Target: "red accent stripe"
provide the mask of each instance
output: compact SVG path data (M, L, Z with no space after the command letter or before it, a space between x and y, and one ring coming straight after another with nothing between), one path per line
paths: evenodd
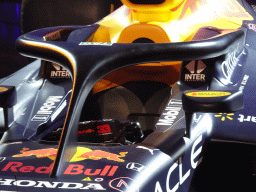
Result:
M113 176L115 172L119 166L113 166L111 170L109 171L108 176Z
M112 166L109 165L105 166L105 167L102 171L100 175L101 176L105 176L111 167Z

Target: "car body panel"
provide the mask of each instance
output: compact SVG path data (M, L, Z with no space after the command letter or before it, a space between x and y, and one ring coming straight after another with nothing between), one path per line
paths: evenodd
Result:
M255 143L254 126L256 119L254 112L254 60L255 50L254 39L255 27L255 13L246 2L232 0L202 20L192 19L197 15L202 16L200 10L207 11L213 1L182 1L180 16L176 23L171 20L167 22L154 21L148 25L159 26L166 31L171 42L141 43L118 43L118 38L121 32L127 26L141 24L131 19L141 18L135 11L124 6L95 24L88 26L68 26L40 29L21 36L16 43L18 51L23 55L39 59L9 77L2 79L0 87L3 91L6 86L16 86L17 102L12 108L14 120L8 123L8 130L4 129L4 113L1 117L3 135L0 147L0 189L12 191L43 191L47 190L58 191L70 190L105 191L153 191L158 192L169 191L189 191L197 168L203 160L203 153L210 141L219 140L230 142ZM178 78L176 69L179 65L180 76L176 83L167 84L168 88L172 87L163 110L159 115L153 131L137 142L129 142L125 140L115 142L122 132L117 132L112 142L102 141L94 143L87 141L78 141L81 118L85 118L85 123L101 123L110 127L89 129L92 138L103 131L108 134L114 132L111 123L115 120L101 119L90 119L93 114L90 107L96 100L91 99L110 90L125 85L124 81L108 82L116 77L108 78L113 72L135 65L135 68L145 69L150 65L157 73L157 67L170 67L173 71L173 79ZM205 106L206 110L198 110L186 111L189 105L184 107L184 91L191 91L192 98L196 92L202 92L201 97L211 100L212 97L228 98L222 102L232 107L237 93L244 96L243 102L237 104L241 110L228 110L229 106L217 112L208 102ZM96 41L101 34L105 35L109 32L109 42ZM138 83L142 80L149 81L147 75L136 78ZM121 130L127 122L120 121L117 125ZM199 107L203 99L198 98ZM49 135L56 140L48 140ZM216 92L225 93L223 97ZM144 135L147 128L142 128Z

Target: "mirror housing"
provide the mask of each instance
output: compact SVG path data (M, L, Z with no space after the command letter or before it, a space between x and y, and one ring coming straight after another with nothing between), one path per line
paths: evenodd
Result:
M185 111L186 125L186 134L190 139L191 133L190 129L192 118L193 113L197 112L206 113L206 112L211 113L226 113L235 112L239 110L243 109L244 105L243 98L243 92L241 91L210 91L194 90L190 90L188 91L184 91L183 95L182 96L182 100L183 110Z
M0 132L2 132L6 131L11 123L12 122L14 121L13 112L13 108L12 108L17 102L17 95L16 90L14 86L0 86L0 107L3 108L4 116L4 129L0 129Z

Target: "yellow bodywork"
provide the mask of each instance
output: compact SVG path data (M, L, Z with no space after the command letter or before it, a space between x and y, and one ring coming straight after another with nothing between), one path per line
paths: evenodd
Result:
M148 39L156 43L164 43L190 41L198 30L200 28L204 26L210 26L225 29L236 29L242 26L243 20L253 20L253 18L237 1L233 0L166 0L159 4L134 4L133 1L127 0L122 0L124 6L123 6L98 22L100 26L96 33L87 41L89 42L100 42L123 43L132 43L136 40L143 38ZM120 70L105 77L95 85L93 92L96 93L125 83L131 81L143 81L147 80L154 81L159 81L171 86L179 79L180 66L181 61L176 62L152 63L148 65L143 64Z

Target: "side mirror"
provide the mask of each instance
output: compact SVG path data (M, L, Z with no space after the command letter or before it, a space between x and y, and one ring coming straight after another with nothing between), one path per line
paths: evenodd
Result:
M185 111L186 125L186 133L189 138L191 134L190 129L192 117L193 113L197 112L220 113L228 113L237 111L243 109L244 105L243 99L243 95L242 91L209 91L192 90L188 91L184 91L183 95L182 96L182 100L183 110Z
M14 119L13 114L13 109L12 107L16 104L17 100L17 95L16 90L14 86L2 86L1 84L0 89L0 107L4 108L3 109L4 115L4 131L7 130L11 122L13 122Z

